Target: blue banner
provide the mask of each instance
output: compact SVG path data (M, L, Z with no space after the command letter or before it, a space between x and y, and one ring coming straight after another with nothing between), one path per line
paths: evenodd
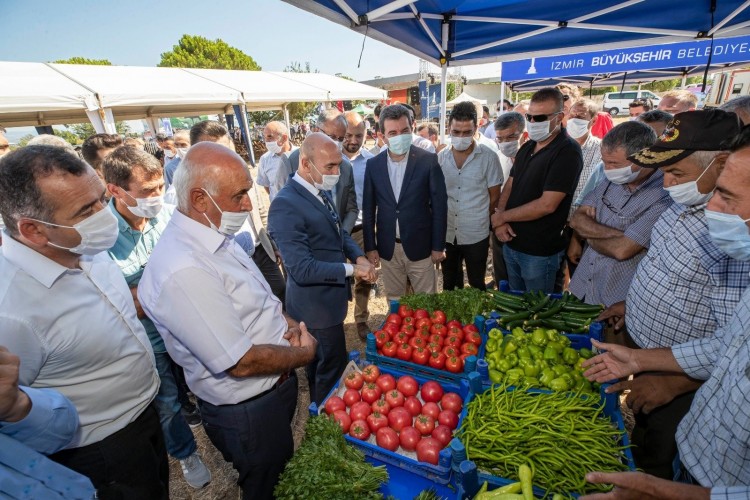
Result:
M439 83L428 86L426 81L419 81L420 105L421 109L421 116L423 120L428 120L434 118L439 118L441 98L441 87Z
M653 70L706 65L711 51L711 40L706 40L622 49L534 58L517 61L502 62L502 78L505 82L624 72L643 70ZM730 38L715 39L711 64L726 64L750 61L750 35Z

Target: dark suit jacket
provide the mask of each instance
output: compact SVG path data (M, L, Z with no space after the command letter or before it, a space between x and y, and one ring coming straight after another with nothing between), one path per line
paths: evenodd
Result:
M445 180L436 155L415 146L411 146L398 202L394 195L389 176L387 162L387 150L368 160L365 175L363 199L363 234L365 251L377 250L381 258L389 260L393 257L396 235L396 221L398 221L400 237L404 251L408 259L412 261L422 260L430 256L432 251L444 251L447 221L447 198Z
M336 195L334 201L338 211L339 217L342 222L342 226L350 235L358 217L359 211L357 204L355 186L353 176L353 169L351 163L344 157L340 167L340 177L336 187ZM300 150L298 149L290 154L289 159L291 167L291 172L286 173L287 179L292 174L296 173L299 163Z
M268 228L281 253L288 276L286 291L286 310L294 319L305 322L308 327L315 329L323 329L342 323L347 313L347 302L351 297L351 278L346 278L343 264L347 258L353 262L364 253L345 230L337 228L333 218L323 203L295 180L291 180L277 195L271 203L268 216Z

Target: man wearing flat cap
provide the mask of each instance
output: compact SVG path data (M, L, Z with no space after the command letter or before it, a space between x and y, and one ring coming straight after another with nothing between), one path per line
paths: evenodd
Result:
M651 237L651 248L639 265L624 303L617 304L604 311L602 317L616 323L616 329L625 325L624 342L631 347L646 348L667 347L697 339L712 337L717 329L726 325L743 292L750 282L750 263L732 259L716 246L709 236L708 225L714 214L705 210L728 155L728 144L740 131L740 122L734 113L713 109L680 113L675 116L655 144L629 157L634 164L650 169L663 171L664 187L675 202L655 224ZM636 421L632 436L636 466L651 474L669 479L673 476L672 463L676 454L675 433L678 424L688 411L700 382L685 375L651 372L614 385L615 390L631 390L626 401L635 413Z

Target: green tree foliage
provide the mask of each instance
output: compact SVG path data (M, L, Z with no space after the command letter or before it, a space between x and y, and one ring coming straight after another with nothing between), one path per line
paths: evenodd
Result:
M81 57L76 56L68 59L52 61L55 63L62 64L72 64L95 65L104 65L109 66L113 64L107 59L92 59Z
M314 113L315 110L319 103L315 102L297 102L288 104L287 109L288 109L291 122L303 121L308 116ZM315 69L311 69L310 62L302 63L294 60L289 66L285 67L284 72L303 73L319 73L319 70Z
M65 140L72 145L77 145L83 142L81 138L77 135L66 129L61 130L59 129L55 129L54 132L55 135L61 137Z
M88 123L78 123L80 124L66 125L66 126L72 133L82 141L92 135L97 134L92 124ZM128 125L121 121L117 121L115 125L118 134L122 135L126 135L130 130Z
M641 86L641 90L649 90L655 92L665 92L677 88L681 83L681 78L650 82ZM701 83L703 79L702 77L688 77L685 84ZM631 86L632 89L637 89L637 85L635 86Z
M284 117L282 112L278 111L257 111L253 112L248 112L248 121L250 125L264 126L266 124L271 121L278 120L283 121Z
M252 57L240 50L229 45L221 39L209 40L204 37L184 34L172 50L161 54L161 61L157 66L164 67L203 68L214 69L249 70L262 70Z
M32 139L36 136L33 134L28 134L18 139L18 147L25 147L31 139Z

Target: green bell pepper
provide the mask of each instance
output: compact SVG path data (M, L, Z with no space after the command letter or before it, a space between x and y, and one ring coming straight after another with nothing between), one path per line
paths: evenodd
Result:
M492 328L488 334L489 338L498 341L502 340L503 336L503 334L501 330L496 328Z
M552 380L547 386L554 391L566 391L570 389L570 385L567 380L562 377L559 377Z
M504 378L502 373L496 370L490 368L489 372L489 376L491 383L496 384L501 384Z
M543 358L548 361L557 363L559 360L559 352L552 347L548 345L544 350Z
M581 358L586 359L590 359L593 355L592 351L591 350L586 348L583 348L579 350L579 354Z
M542 328L537 328L532 332L531 336L531 340L534 345L541 347L545 346L548 340L545 332Z
M487 341L486 346L485 345L486 352L491 353L496 351L498 347L498 343L497 339L493 338L490 337Z
M573 349L569 347L565 347L562 353L562 357L564 362L569 365L574 365L579 358L578 353Z
M546 368L548 369L543 369L539 378L540 383L545 386L548 386L551 381L557 377L557 375L552 369Z
M517 382L524 377L524 371L518 368L514 368L506 371L506 379L509 384L513 384Z

